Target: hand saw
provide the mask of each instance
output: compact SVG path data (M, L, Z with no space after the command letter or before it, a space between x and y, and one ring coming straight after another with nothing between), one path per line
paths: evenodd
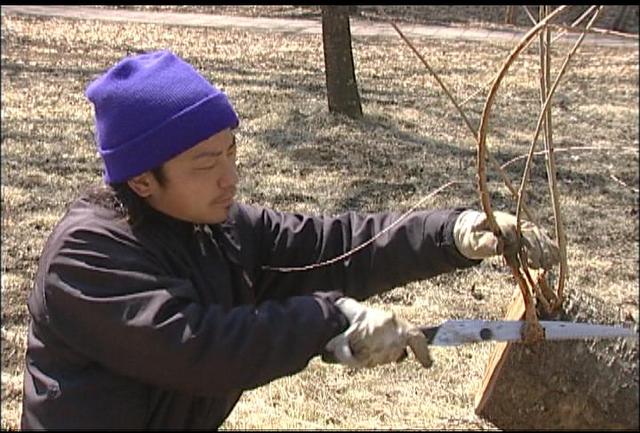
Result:
M456 346L465 344L492 341L503 342L523 342L522 331L526 322L522 320L489 320L463 319L461 320L448 320L437 326L424 326L419 328L425 336L429 345L440 346ZM544 331L544 341L565 340L575 340L595 338L631 338L638 339L638 332L626 327L597 324L560 321L538 321ZM326 351L322 354L322 361L329 363L338 363L337 359L333 353Z
M455 346L463 344L490 341L522 342L522 329L526 322L522 320L486 320L464 319L462 320L448 320L440 325L420 328L426 337L430 345L443 346ZM557 321L538 321L544 331L544 341L585 339L594 338L638 337L638 333L632 329L624 327L598 324Z

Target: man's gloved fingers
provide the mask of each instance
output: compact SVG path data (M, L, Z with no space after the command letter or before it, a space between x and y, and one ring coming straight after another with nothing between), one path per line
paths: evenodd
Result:
M321 353L321 360L326 363L330 363L335 364L339 363L339 362L335 355L332 351L331 351L326 350Z
M517 255L522 245L521 241L518 237L514 226L513 230L508 230L501 229L502 235L502 240L503 244L501 254L509 256Z
M350 367L357 368L361 366L361 363L354 357L349 344L349 335L348 337L347 332L338 335L328 342L325 349L332 353L337 361L340 363Z
M558 244L543 232L541 240L542 248L542 252L541 267L546 270L550 269L555 265L559 263L561 258Z
M520 245L517 238L516 232L515 217L508 213L500 211L495 211L494 217L502 235L502 248L498 248L500 243L498 239L490 229L485 213L482 213L482 217L478 219L468 238L471 246L479 259L491 257L500 254L514 252L518 250Z
M494 212L494 217L502 235L502 240L503 244L502 251L497 252L500 254L512 255L517 253L521 245L517 235L516 224L517 221L515 216L509 213L501 211Z
M470 232L466 234L464 240L458 247L459 251L466 257L470 259L478 260L491 257L497 254L497 250L498 240L493 233L487 231L482 232Z
M407 339L407 343L416 358L424 368L429 368L433 363L430 353L428 341L422 331L418 328L406 323L405 326Z
M415 356L418 361L425 368L430 368L433 363L430 353L428 345L424 336L420 337L409 337L408 344Z
M404 346L400 345L393 336L394 332L390 332L392 328L387 328L385 333L381 327L377 329L378 332L374 331L371 326L358 326L348 330L345 334L349 341L349 345L352 357L358 367L373 367L394 362L400 356ZM389 316L393 321L393 316Z
M528 266L533 269L538 269L541 267L541 263L542 255L541 246L536 236L532 236L530 233L523 235L522 241L523 249L525 252Z
M350 323L353 323L357 321L362 318L362 316L366 314L366 308L356 300L352 298L346 297L342 297L336 301L336 305L341 311L349 320Z
M396 363L400 363L404 361L408 356L408 350L405 348L402 352L400 356L395 360Z
M402 348L399 349L395 348L393 349L385 350L384 352L380 352L373 354L369 356L366 362L366 367L372 367L399 362L406 357L406 349Z
M559 249L556 243L550 238L546 234L542 229L536 227L530 222L526 230L523 227L523 245L527 252L529 266L534 269L538 269L542 268L548 270L560 261L560 256Z
M487 225L486 216L484 212L480 212L476 210L469 209L462 212L458 217L456 224L458 228L467 231L481 231L487 229Z
M559 248L555 242L551 241L545 244L545 252L543 256L545 259L542 264L542 266L545 270L549 270L555 265L559 263L561 259L560 252Z
M498 239L493 233L489 231L484 232L473 235L471 241L474 249L479 258L486 258L494 256L498 254Z
M352 355L362 366L369 367L397 362L404 355L406 345L399 341L393 342L388 342L384 344L363 344L357 341L351 341L351 349Z

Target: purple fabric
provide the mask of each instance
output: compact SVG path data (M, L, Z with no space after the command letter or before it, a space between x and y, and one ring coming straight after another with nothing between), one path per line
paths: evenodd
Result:
M105 166L105 182L110 183L121 182L154 168L224 129L237 127L239 121L234 109L224 93L211 84L190 65L170 51L163 50L127 57L119 62L87 87L86 96L94 104L97 145Z

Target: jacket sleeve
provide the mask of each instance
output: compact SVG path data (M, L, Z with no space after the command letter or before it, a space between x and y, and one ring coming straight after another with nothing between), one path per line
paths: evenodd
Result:
M43 316L49 329L74 350L116 372L150 384L200 395L212 395L253 388L304 369L311 358L321 353L327 341L347 327L347 321L332 302L340 294L328 293L297 296L281 301L272 301L226 309L216 305L201 305L189 280L169 276L136 242L113 233L76 229L55 246L57 251L47 253L49 264L35 282L41 285Z
M404 284L475 265L481 261L467 259L458 252L453 239L453 226L463 208L414 212L372 243L345 259L330 265L304 271L285 272L266 269L265 267L299 267L322 262L341 255L366 242L397 220L401 214L394 213L359 214L351 211L335 217L312 216L290 213L278 212L267 208L244 206L241 211L256 237L254 242L258 247L256 271L259 275L258 291L263 298L284 298L295 294L310 293L317 290L340 291L346 295L361 300Z

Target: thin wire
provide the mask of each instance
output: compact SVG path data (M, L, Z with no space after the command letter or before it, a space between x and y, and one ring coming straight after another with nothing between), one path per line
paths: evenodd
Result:
M326 261L310 265L295 267L274 267L263 265L262 268L264 270L282 272L293 272L306 271L330 265L345 259L361 250L389 231L405 219L426 201L450 186L456 184L470 183L471 182L459 181L451 181L441 186L426 196L424 197L392 223L383 230L364 243L341 255Z

